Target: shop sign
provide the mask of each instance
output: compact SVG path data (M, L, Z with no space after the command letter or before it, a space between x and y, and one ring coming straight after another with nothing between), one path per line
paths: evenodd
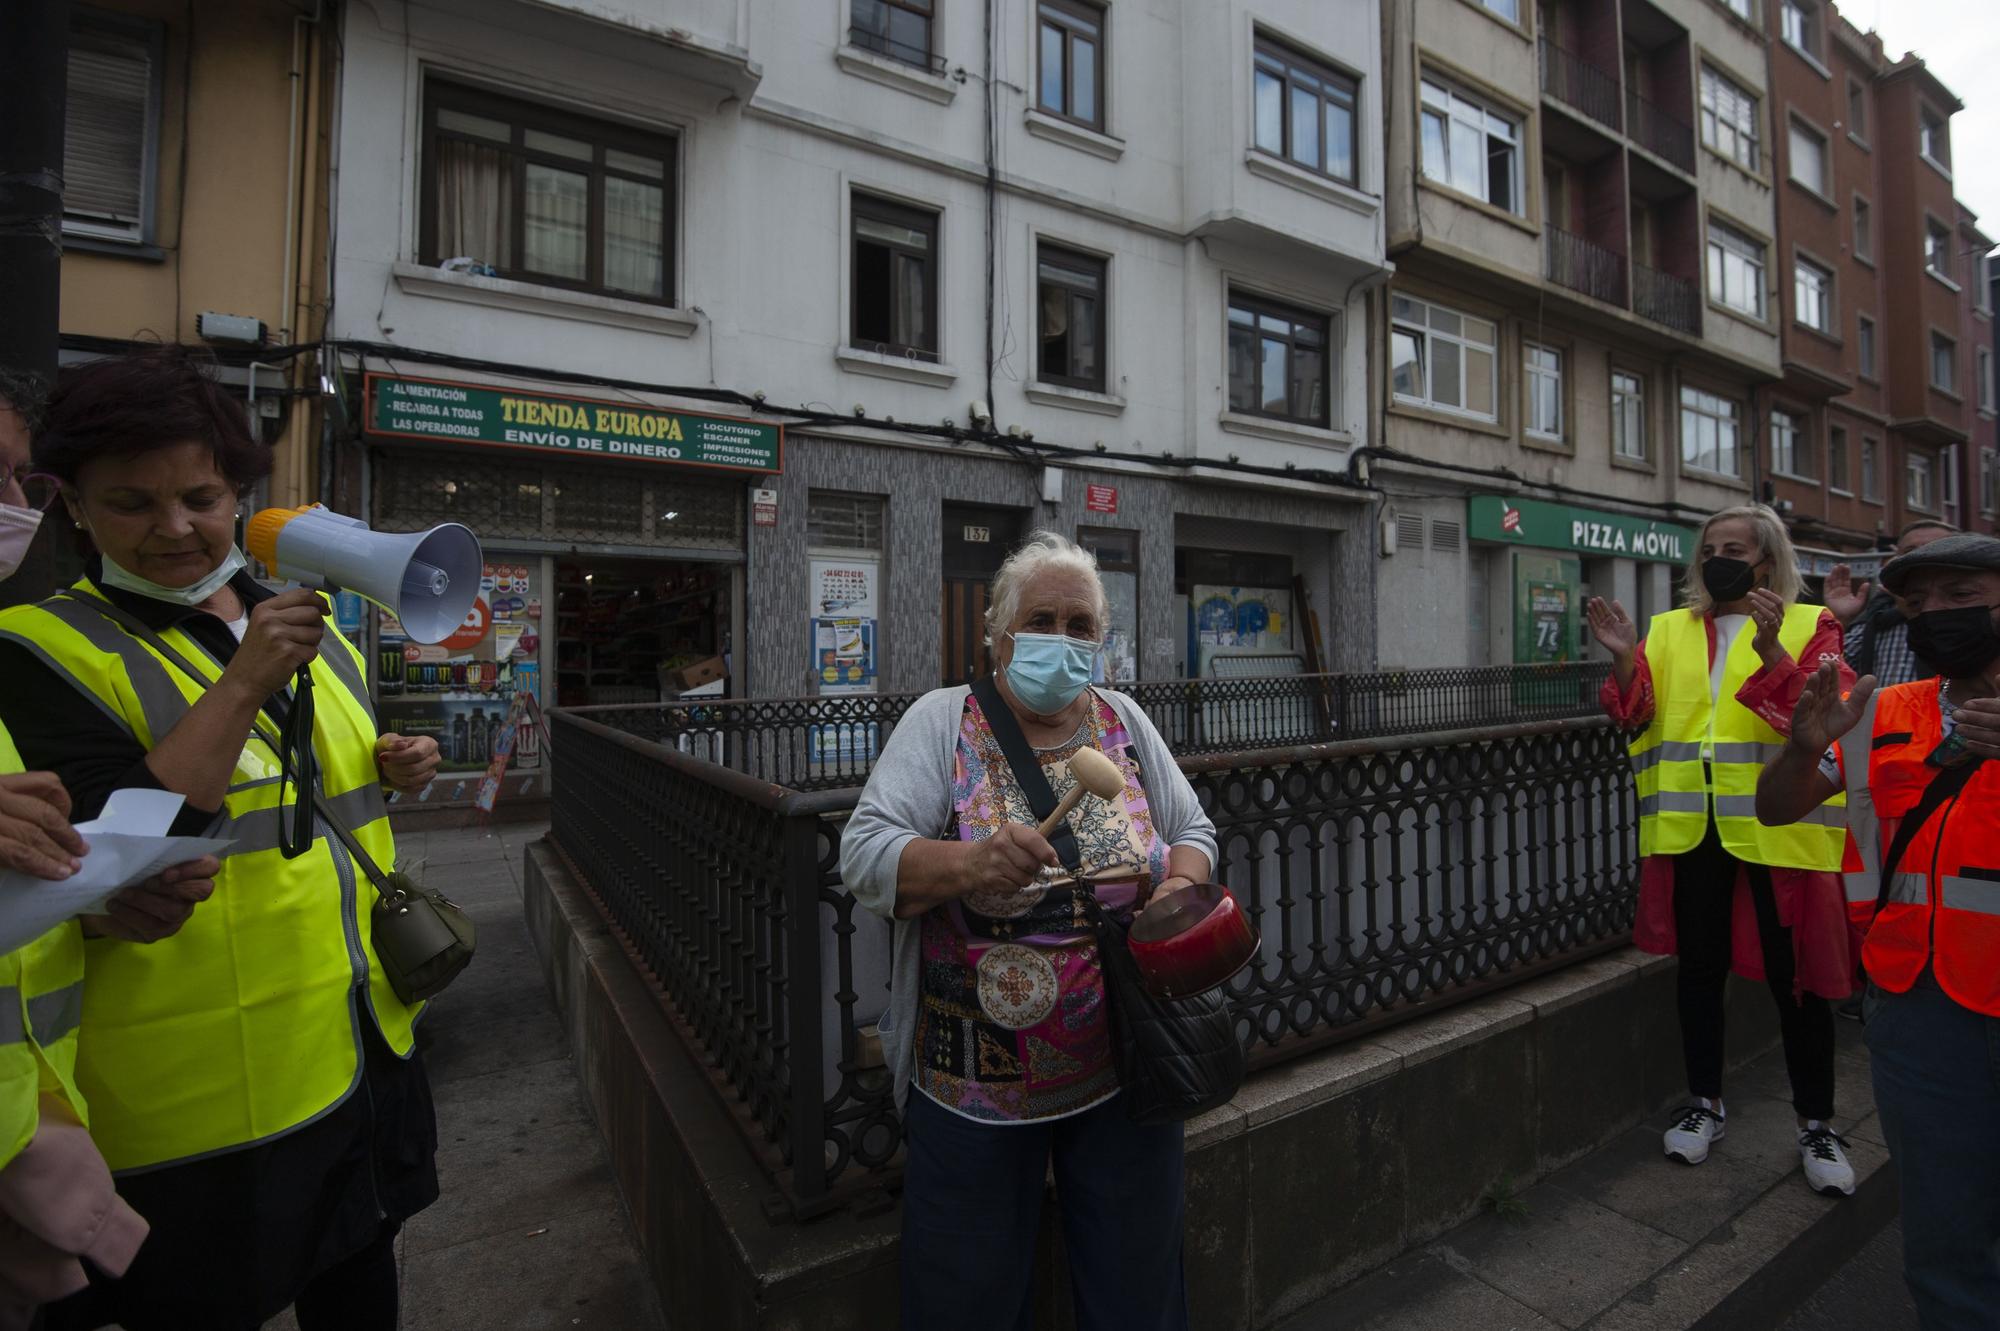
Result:
M752 492L752 508L754 525L761 527L775 527L777 523L777 490L765 488L754 488Z
M1089 483L1086 488L1086 509L1090 512L1115 515L1118 511L1118 491L1116 487Z
M369 433L434 442L471 444L766 473L781 471L782 427L768 423L665 409L624 401L566 397L448 381L370 374L366 378Z
M1695 528L1624 514L1511 496L1479 495L1468 499L1468 523L1472 540L1514 544L1533 548L1625 557L1643 561L1685 563L1693 555L1697 534Z

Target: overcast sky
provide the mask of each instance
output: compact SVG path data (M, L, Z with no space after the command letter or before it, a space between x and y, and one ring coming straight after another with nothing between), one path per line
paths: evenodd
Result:
M1965 103L1965 110L1953 118L1951 132L1955 186L1959 198L1980 215L1982 230L2000 237L2000 86L2000 4L1992 0L1839 0L1839 11L1858 28L1880 32L1890 60L1912 51Z

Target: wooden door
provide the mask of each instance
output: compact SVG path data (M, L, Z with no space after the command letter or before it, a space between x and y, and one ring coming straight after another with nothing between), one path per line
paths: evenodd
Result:
M1019 510L947 503L944 507L943 534L942 642L943 684L969 683L991 671L991 654L984 641L991 582L1005 558L1020 541L1023 516Z

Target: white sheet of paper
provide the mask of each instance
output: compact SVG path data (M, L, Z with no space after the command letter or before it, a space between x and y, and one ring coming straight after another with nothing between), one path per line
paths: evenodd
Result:
M112 793L98 818L75 826L90 849L79 871L67 880L50 881L15 872L0 873L0 953L14 950L73 916L100 912L114 893L172 866L215 853L234 843L230 838L174 837L166 834L185 801L181 795L156 790L128 789Z

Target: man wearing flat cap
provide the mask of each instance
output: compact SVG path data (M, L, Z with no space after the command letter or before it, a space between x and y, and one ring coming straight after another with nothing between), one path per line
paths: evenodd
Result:
M1881 839L1872 900L1849 902L1867 931L1862 957L1870 980L1866 1016L1876 1102L1885 1139L1900 1169L1906 1276L1926 1331L1990 1328L2000 1303L2000 911L2000 761L2000 701L2000 538L1960 533L1891 560L1881 579L1908 617L1909 646L1941 676L1876 690L1873 676L1862 677L1844 699L1832 666L1824 664L1797 704L1789 740L1758 782L1757 814L1771 826L1795 822L1841 789L1871 799Z

